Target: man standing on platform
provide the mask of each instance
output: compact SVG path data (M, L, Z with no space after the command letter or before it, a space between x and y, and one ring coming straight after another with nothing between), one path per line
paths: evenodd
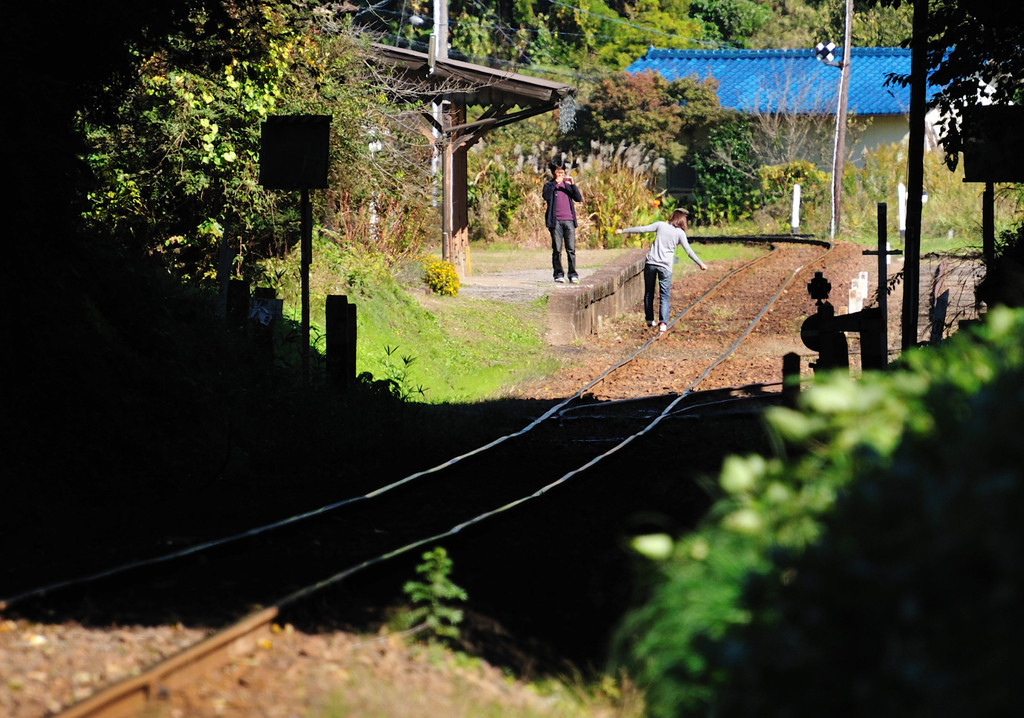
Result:
M561 255L564 244L567 261L568 279L570 283L579 284L576 268L575 235L577 220L574 202L582 202L582 196L573 179L558 162L552 162L548 165L553 177L543 185L542 194L547 206L546 213L546 225L551 233L553 277L555 282L562 283L566 282L566 274L563 270Z

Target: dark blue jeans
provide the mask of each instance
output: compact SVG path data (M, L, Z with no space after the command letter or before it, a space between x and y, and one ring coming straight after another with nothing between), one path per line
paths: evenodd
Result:
M670 309L670 290L672 271L645 263L644 270L644 308L646 321L650 324L654 319L653 304L654 300L655 284L657 282L660 300L659 315L659 321L667 323L669 319Z
M565 276L561 259L562 249L564 244L568 267L568 275L569 279L577 277L576 264L575 237L575 226L571 220L555 221L555 226L550 228L552 248L552 259L553 275L555 279Z

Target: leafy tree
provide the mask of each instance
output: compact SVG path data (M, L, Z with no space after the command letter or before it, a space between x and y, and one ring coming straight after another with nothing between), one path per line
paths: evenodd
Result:
M912 15L909 6L897 7L872 6L865 0L858 0L854 4L854 14L852 20L852 37L856 46L877 47L896 47L904 45L912 35Z
M14 4L6 14L8 40L5 46L9 57L23 59L12 79L11 106L20 108L4 120L8 136L18 139L7 146L8 162L19 178L12 188L11 204L19 209L14 218L24 236L45 235L36 252L63 244L76 224L80 191L88 175L80 160L83 153L82 128L75 115L84 107L98 113L116 107L135 86L135 72L140 54L161 46L167 35L194 27L189 15L201 11L211 32L230 33L241 21L230 5L217 0L162 0L126 4L109 0L83 0L49 5L44 9L29 3Z
M965 0L927 0L926 63L931 73L930 82L938 91L934 102L941 112L942 142L949 167L956 168L963 145L962 126L956 118L962 117L965 110L978 104L980 91L984 93L989 101L996 104L1018 103L1024 98L1024 5L1017 3L999 5ZM882 6L905 7L913 5L913 0L876 0ZM910 77L897 77L896 82L909 83Z
M692 148L705 140L710 128L725 115L718 102L715 83L710 80L700 82L691 77L669 82L655 72L637 73L622 72L611 75L597 84L579 110L574 136L582 146L591 142L617 144L621 142L643 144L671 163L679 162Z
M771 10L772 21L763 25L747 42L747 46L753 48L789 48L812 47L818 41L824 39L820 35L828 22L824 12L814 0L757 0Z
M703 23L703 37L708 40L717 39L724 43L742 47L746 45L748 39L757 33L771 18L772 14L768 7L753 0L692 0L690 11L692 16Z
M279 253L298 239L295 193L265 191L259 184L260 127L271 114L326 114L331 116L331 189L317 194L319 223L341 241L369 244L392 262L411 253L418 222L414 202L404 211L405 200L423 185L409 158L414 151L387 117L397 106L383 105L374 82L359 67L359 47L342 29L331 35L295 29L286 18L264 6L253 11L257 18L227 38L205 32L201 15L192 31L168 38L167 49L144 57L138 77L139 86L115 112L82 112L93 148L88 158L99 183L90 194L85 216L97 231L111 227L122 244L162 256L185 280L209 284L216 276L222 250L234 256L234 273L250 276L259 270L253 260ZM206 47L203 64L188 59L196 47ZM377 219L361 209L372 199L377 205ZM370 139L384 138L377 153L370 152ZM372 233L371 222L379 221L380 232Z
M450 56L485 64L513 63L536 66L558 64L585 71L593 68L622 69L652 45L675 48L694 47L702 41L702 23L690 16L690 0L501 0L487 3L480 0L450 0L448 4ZM432 29L432 6L423 0L379 3L377 11L357 13L357 23L424 52ZM414 25L410 19L417 15L427 21Z
M572 12L572 19L582 39L578 47L583 52L594 53L602 66L620 70L643 54L650 45L682 49L695 46L701 38L701 25L688 16L689 0L639 0L631 7L626 7L622 17L601 0L576 0L579 9Z
M755 208L758 194L758 163L754 147L754 135L751 118L737 115L713 129L705 146L700 149L687 159L687 163L696 171L697 179L693 200L694 221L709 224L749 217Z
M787 48L811 48L816 42L832 40L839 44L843 35L845 16L845 0L756 0L770 11L771 21L754 30L746 46L760 48L778 47ZM875 0L855 0L852 27L853 45L858 46L898 46L910 38L910 11L906 8L881 7Z
M116 229L120 240L140 250L167 252L187 279L208 280L216 268L216 254L228 224L237 237L256 231L262 216L270 216L273 198L258 187L259 123L278 108L282 94L281 84L295 53L303 52L286 39L275 17L257 28L242 27L230 47L204 29L204 17L195 16L196 27L188 34L169 38L167 49L148 56L142 64L138 88L116 112L114 122L104 123L108 116L83 112L94 149L88 158L101 183L89 195L90 205L85 215L99 232L103 226ZM197 47L204 47L213 67L187 60ZM119 200L127 195L129 204Z

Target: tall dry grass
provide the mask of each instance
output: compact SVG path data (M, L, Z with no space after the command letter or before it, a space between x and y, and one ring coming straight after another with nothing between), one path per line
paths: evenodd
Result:
M576 208L578 221L577 242L579 247L600 249L626 246L622 236L616 236L613 231L619 227L648 223L663 217L674 201L663 196L657 187L659 175L664 172L664 162L641 145L594 145L585 157L562 152L556 147L541 143L525 151L519 146L505 156L498 151L477 159L478 167L470 179L470 241L491 244L504 244L522 247L545 247L550 239L545 223L545 205L542 195L543 184L551 177L547 165L553 158L561 161L573 177L584 199Z
M922 251L950 251L982 246L982 201L983 183L965 183L962 160L954 171L945 165L942 151L934 150L924 154L923 189L927 196L922 208ZM850 167L844 174L841 224L843 237L869 243L876 241L878 204L884 202L887 206L887 235L894 247L900 244L898 185L907 183L907 150L904 144L882 145L866 155L862 167ZM1021 194L1009 186L999 186L996 195L995 222L997 234L1013 224L1015 215L1019 214Z
M614 235L616 227L646 224L665 217L677 203L657 188L665 163L641 145L602 145L595 142L586 156L561 152L558 147L539 142L526 151L519 145L503 154L498 147L482 150L471 160L470 195L470 239L484 244L534 248L546 247L549 240L540 188L550 175L546 166L553 157L563 161L575 178L584 200L578 207L578 246L593 249L617 248L638 240L634 235ZM849 161L845 166L838 238L873 245L877 240L878 203L887 203L887 234L893 247L901 246L897 185L907 183L907 157L905 143L879 146L863 156L858 164ZM924 154L924 188L928 196L922 214L922 251L954 251L981 246L983 184L964 182L962 164L953 172L945 165L940 150ZM778 201L757 210L749 220L693 229L723 233L790 233L791 186ZM800 218L800 233L828 237L831 214L831 178L826 171L822 186L804 187ZM995 216L996 234L1013 226L1020 213L1024 192L1011 185L997 185Z

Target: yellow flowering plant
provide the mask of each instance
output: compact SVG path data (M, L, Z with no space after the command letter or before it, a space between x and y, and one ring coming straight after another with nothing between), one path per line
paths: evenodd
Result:
M456 296L460 288L460 282L456 270L452 264L442 259L427 259L424 263L424 280L432 291L443 296Z

